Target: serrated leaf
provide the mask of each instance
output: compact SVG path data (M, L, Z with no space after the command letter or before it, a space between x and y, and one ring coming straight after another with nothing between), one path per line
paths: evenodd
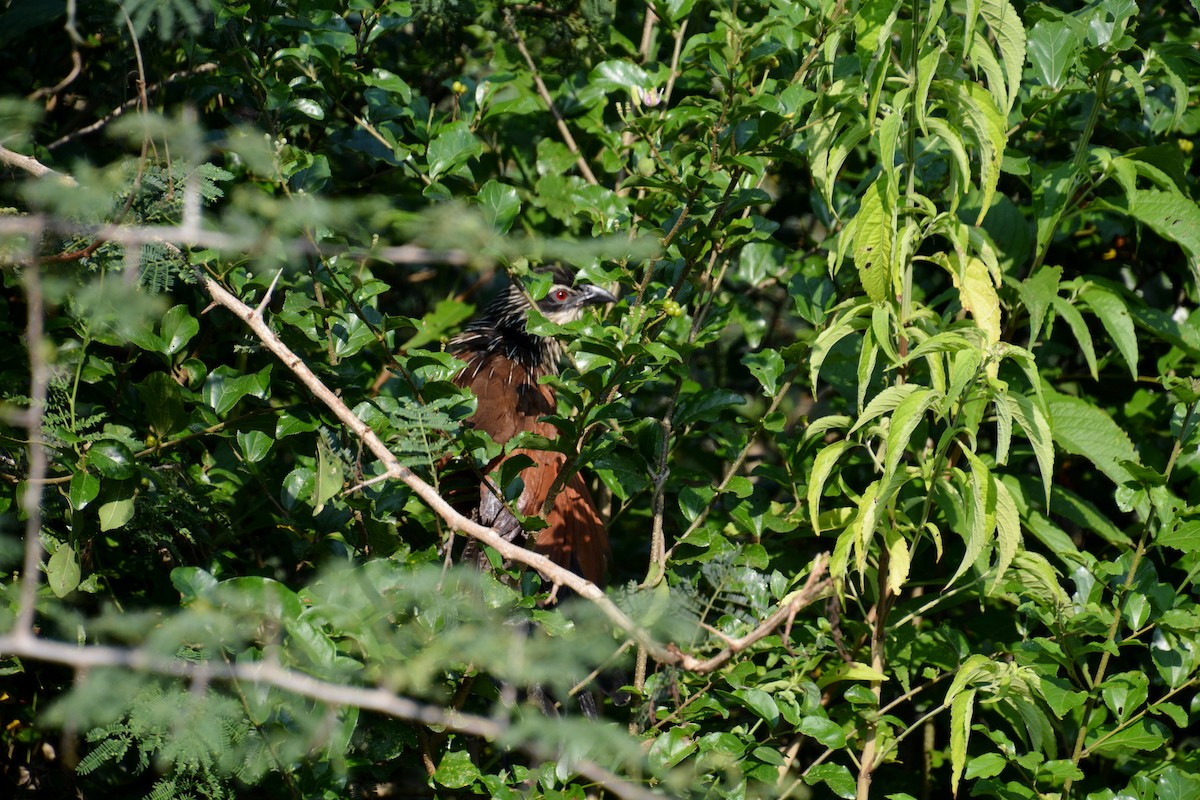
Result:
M1072 65L1082 42L1082 34L1074 25L1062 20L1043 19L1034 24L1028 35L1027 46L1028 57L1035 76L1042 84L1056 91L1062 88L1068 70Z
M969 517L969 528L964 534L965 551L961 562L946 586L951 585L976 563L995 527L996 488L990 472L981 460L969 449L963 447L959 449L967 459L970 467L970 478L969 495L972 501Z
M901 402L909 397L921 387L912 383L889 386L874 397L846 434L849 435L864 425L884 414L895 410Z
M992 346L1000 341L1001 323L1001 313L998 294L987 266L982 259L972 256L968 256L959 271L952 273L954 285L959 290L960 302L963 308L971 314L977 326L984 332L987 343ZM995 370L999 365L991 364L988 370Z
M996 573L989 591L994 591L1000 584L1022 541L1020 519L1017 507L1013 497L1004 483L998 480L992 474L991 478L996 497L996 508L997 562L995 568Z
M841 440L833 443L821 450L815 458L807 489L807 498L811 521L815 535L820 535L821 529L819 522L819 504L826 482L834 467L842 455L851 445L850 440Z
M1123 464L1125 460L1140 465L1140 459L1129 437L1105 411L1080 398L1048 392L1047 402L1054 441L1066 452L1085 457L1119 487L1133 477Z
M452 171L470 159L483 153L483 145L470 129L466 122L458 121L443 127L437 135L428 145L427 154L429 177L435 179L444 173Z
M888 582L889 590L894 594L899 594L907 581L911 567L911 553L902 531L892 526L886 526L884 530L884 543L889 555Z
M1023 395L1005 392L1004 397L1011 405L1011 410L1014 418L1021 427L1032 446L1042 479L1046 504L1049 508L1050 500L1054 453L1052 432L1050 423L1043 414L1040 407L1029 398Z
M895 200L894 191L885 173L877 178L866 191L859 209L853 220L853 232L852 251L861 284L872 302L885 302L890 298L894 271L893 256Z
M1194 274L1200 276L1200 208L1195 201L1183 194L1155 189L1130 191L1127 196L1128 210L1136 218L1164 238L1177 243L1185 252Z
M1125 301L1114 292L1102 287L1090 286L1079 294L1100 320L1129 367L1131 378L1136 381L1138 364L1138 343L1133 321Z
M975 226L981 224L991 204L999 177L1007 138L1005 115L1001 113L991 95L987 90L975 83L957 81L943 84L955 120L975 143L980 162L979 186L981 191L980 210Z
M1094 380L1098 380L1098 367L1093 340L1089 329L1080 312L1064 298L1056 296L1053 300L1053 307L1058 315L1067 323L1076 339Z
M1086 753L1090 755L1094 753L1106 756L1115 756L1132 751L1148 751L1157 750L1170 740L1170 731L1164 723L1155 719L1142 718L1128 727L1114 733L1101 741L1098 740L1106 735L1102 728L1091 737L1095 743L1088 746Z
M957 788L965 767L969 737L974 706L975 690L969 689L955 695L951 703L950 736L950 748L952 772L950 784L952 793L957 794Z
M1007 83L1006 102L1000 105L1006 117L1011 111L1020 87L1026 56L1026 33L1021 20L1011 3L1006 0L983 0L979 10L991 30L1000 51Z
M927 388L919 387L899 402L891 418L886 441L886 455L883 474L889 478L896 470L907 448L913 432L923 419L926 412L941 399L937 393Z
M317 466L313 490L314 515L319 514L324 508L326 502L335 496L341 491L343 484L343 467L341 459L337 457L323 438L317 438Z
M1155 538L1155 543L1161 547L1169 547L1180 551L1186 554L1200 551L1200 521L1194 520L1180 523L1167 530L1161 530Z
M1033 342L1040 336L1046 312L1058 297L1058 289L1062 274L1062 268L1058 266L1043 266L1036 272L1017 285L1021 298L1030 317L1030 337Z

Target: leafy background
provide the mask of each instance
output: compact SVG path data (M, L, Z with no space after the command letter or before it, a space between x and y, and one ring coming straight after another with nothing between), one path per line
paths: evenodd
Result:
M1189 3L837 2L243 2L9 2L0 15L0 162L4 418L0 426L4 782L18 796L724 796L1177 798L1198 794L1197 487L1200 228L1194 143L1200 124L1197 7ZM474 401L450 383L456 364L440 350L509 271L543 292L529 265L563 259L623 297L607 314L549 332L569 341L556 443L597 487L614 541L610 596L641 632L622 630L585 598L548 608L535 573L496 561L496 576L443 568L451 526L381 467L281 361L205 290L210 278L254 306L265 299L269 326L415 473L436 486L443 457L486 463L496 446L461 427ZM827 567L831 586L784 623L762 627ZM601 719L583 719L570 692L595 671ZM672 643L694 661L666 658L651 642Z

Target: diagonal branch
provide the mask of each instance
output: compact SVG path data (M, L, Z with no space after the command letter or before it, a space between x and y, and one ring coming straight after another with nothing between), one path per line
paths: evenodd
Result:
M42 661L67 665L79 670L105 667L129 669L186 679L200 686L217 679L274 686L288 692L334 706L355 707L429 726L433 726L494 741L511 732L511 726L505 721L422 703L382 689L324 681L302 672L288 669L269 661L238 663L196 662L160 656L143 650L97 645L81 646L34 637L25 630L0 637L0 652ZM582 776L604 786L615 795L633 800L648 800L662 797L620 777L593 761L582 759L572 762L572 769ZM533 743L524 743L521 747L536 758L553 759L558 755Z
M517 29L511 11L506 9L504 13L507 26L519 51L523 57L534 80L538 93L548 107L565 144L576 155L578 168L589 184L600 185L570 131L562 114L558 109L520 33Z
M625 614L599 587L542 555L506 540L494 529L481 525L458 512L434 488L402 464L375 432L317 377L298 355L289 349L264 320L261 311L266 305L265 297L257 311L234 296L207 274L200 274L203 284L215 302L228 309L249 326L262 343L372 452L385 468L384 476L402 481L457 533L462 533L496 550L504 559L530 567L554 584L568 587L581 597L595 604L610 622L631 638L657 661L700 673L710 672L725 664L736 654L758 642L805 607L828 592L831 583L825 576L828 558L825 554L817 555L804 588L795 593L775 612L744 637L730 641L722 651L705 661L682 651L673 644L664 645L654 640L650 633Z

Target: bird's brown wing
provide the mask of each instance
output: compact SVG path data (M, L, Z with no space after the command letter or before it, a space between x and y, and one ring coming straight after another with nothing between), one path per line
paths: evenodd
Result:
M484 360L461 356L468 364L456 380L459 385L471 388L477 399L477 410L470 420L471 424L490 435L496 443L504 444L520 432L526 431L549 438L557 437L557 428L539 419L556 411L553 392L549 386L538 384L536 375L522 365L496 353ZM607 534L592 497L581 476L576 472L558 493L546 518L547 526L537 533L533 548L558 564L599 585L603 584L610 552ZM522 515L539 515L566 459L561 453L520 448L512 453L528 456L534 463L521 472L524 489L517 506ZM481 508L496 504L486 499L496 493L481 485ZM486 470L490 474L499 468L502 459L498 459Z

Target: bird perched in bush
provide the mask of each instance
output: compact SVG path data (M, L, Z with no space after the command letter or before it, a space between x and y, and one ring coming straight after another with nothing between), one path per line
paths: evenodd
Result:
M554 389L538 382L543 375L556 374L563 349L557 340L532 333L526 328L531 300L522 287L513 282L447 346L450 353L467 364L454 383L472 390L477 399L477 410L467 422L503 446L522 431L554 439L558 429L540 418L557 413ZM577 471L562 485L545 516L546 526L536 533L531 548L594 583L603 585L609 553L607 532L583 478ZM495 528L510 541L524 540L526 533L505 503L500 488L492 480L505 458L523 454L534 462L520 473L524 487L514 506L522 516L540 516L566 459L560 452L519 448L487 465L480 487L478 504L470 510L480 523ZM560 267L550 271L555 282L535 307L552 323L563 324L579 319L586 307L616 302L612 294L594 285L574 285L571 273Z

